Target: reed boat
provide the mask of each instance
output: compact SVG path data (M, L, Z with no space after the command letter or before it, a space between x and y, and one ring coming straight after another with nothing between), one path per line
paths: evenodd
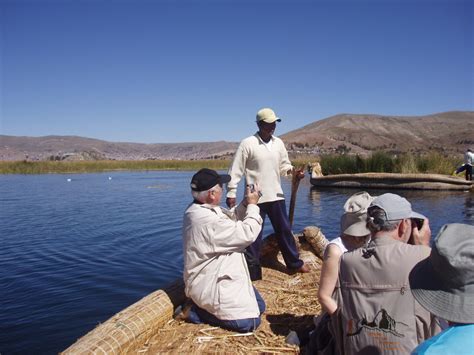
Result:
M255 332L243 334L229 331L203 324L197 325L174 319L173 315L177 307L185 301L183 280L177 280L167 287L154 292L117 314L82 337L61 354L122 354L191 353L238 353L242 354L253 353L300 353L303 348L294 341L286 340L294 337L295 332L300 336L307 333L313 326L313 317L321 312L317 297L323 250L327 244L327 240L319 228L312 226L305 228L303 232L295 236L300 252L300 256L311 269L310 273L302 274L289 272L284 265L282 256L277 246L276 238L270 236L265 239L262 253L263 279L253 283L259 291L267 304L267 309L262 316L262 324Z
M468 191L473 189L473 185L472 181L467 181L462 178L455 176L450 176L438 174L412 174L390 173L358 173L354 174L344 174L320 176L316 174L312 174L310 181L313 186L320 187L343 188L378 189L398 189L421 190L455 190Z

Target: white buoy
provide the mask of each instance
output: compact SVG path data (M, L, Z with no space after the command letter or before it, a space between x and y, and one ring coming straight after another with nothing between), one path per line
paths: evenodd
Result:
M73 180L70 178L68 178L67 181L70 182Z
M112 177L109 176L108 179L111 180L112 180Z

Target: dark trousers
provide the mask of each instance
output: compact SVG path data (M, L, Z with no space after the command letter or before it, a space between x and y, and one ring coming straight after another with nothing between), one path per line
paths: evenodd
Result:
M472 165L466 164L464 164L457 169L456 170L456 174L461 173L459 172L465 171L465 179L469 181L472 181Z
M470 165L466 164L465 175L466 180L471 181L472 181L472 165Z
M262 230L254 243L247 247L246 251L247 257L247 261L251 260L259 266L252 265L249 262L249 269L252 280L261 279L261 272L259 277L254 276L259 272L254 270L260 268L259 260L261 247L263 242L263 228L267 214L273 227L278 244L287 267L293 269L298 269L303 265L303 261L299 258L299 254L294 237L293 236L286 210L285 200L279 200L258 204L260 210L260 214L264 222L262 225Z
M212 314L194 304L193 304L191 308L190 313L188 317L188 321L196 324L205 323L212 325L221 327L228 330L235 331L243 333L250 332L254 331L260 324L261 320L260 316L256 318L252 318L229 320L222 320L216 317ZM254 287L255 294L260 313L260 315L265 311L266 307L265 303L263 299L256 288Z

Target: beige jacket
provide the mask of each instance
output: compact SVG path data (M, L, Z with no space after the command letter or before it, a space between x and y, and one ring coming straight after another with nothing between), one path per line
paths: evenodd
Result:
M262 220L259 214L259 206L251 204L246 209L242 204L230 211L220 207L203 204L192 203L185 211L183 225L184 271L185 293L200 307L222 320L229 320L249 318L256 318L260 314L245 258L243 252L246 247L255 241L261 229Z
M262 194L259 203L281 200L285 199L281 186L280 179L281 175L287 175L288 171L293 169L288 157L287 151L282 140L272 135L271 142L271 148L269 148L261 139L257 132L255 135L245 138L240 144L235 154L233 162L229 171L231 179L227 186L227 198L236 198L238 184L243 176L245 176L246 184L256 183L260 186Z

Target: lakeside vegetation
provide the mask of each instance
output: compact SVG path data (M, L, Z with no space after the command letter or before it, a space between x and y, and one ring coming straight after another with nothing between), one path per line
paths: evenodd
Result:
M57 173L84 173L114 171L142 171L165 170L197 170L203 167L207 167L218 170L224 170L229 168L230 161L222 160L154 160L132 161L109 160L99 160L95 161L15 161L0 161L0 174L34 174Z
M384 152L375 152L367 158L356 155L340 155L304 156L293 160L294 166L305 166L310 162L320 161L324 175L351 173L378 172L409 173L433 173L450 175L463 161L458 158L444 156L438 153L431 153L422 155L404 154L394 156ZM106 160L98 160L96 161L0 161L0 174L33 174L56 173L82 173L116 171L142 171L165 170L197 170L204 167L220 170L228 170L231 160L154 160L132 161Z
M409 153L397 155L391 155L383 151L379 151L366 158L355 155L322 155L319 160L324 175L362 173L370 172L403 173L427 173L451 175L452 173L463 161L458 158L445 156L436 152L420 155L416 155Z

